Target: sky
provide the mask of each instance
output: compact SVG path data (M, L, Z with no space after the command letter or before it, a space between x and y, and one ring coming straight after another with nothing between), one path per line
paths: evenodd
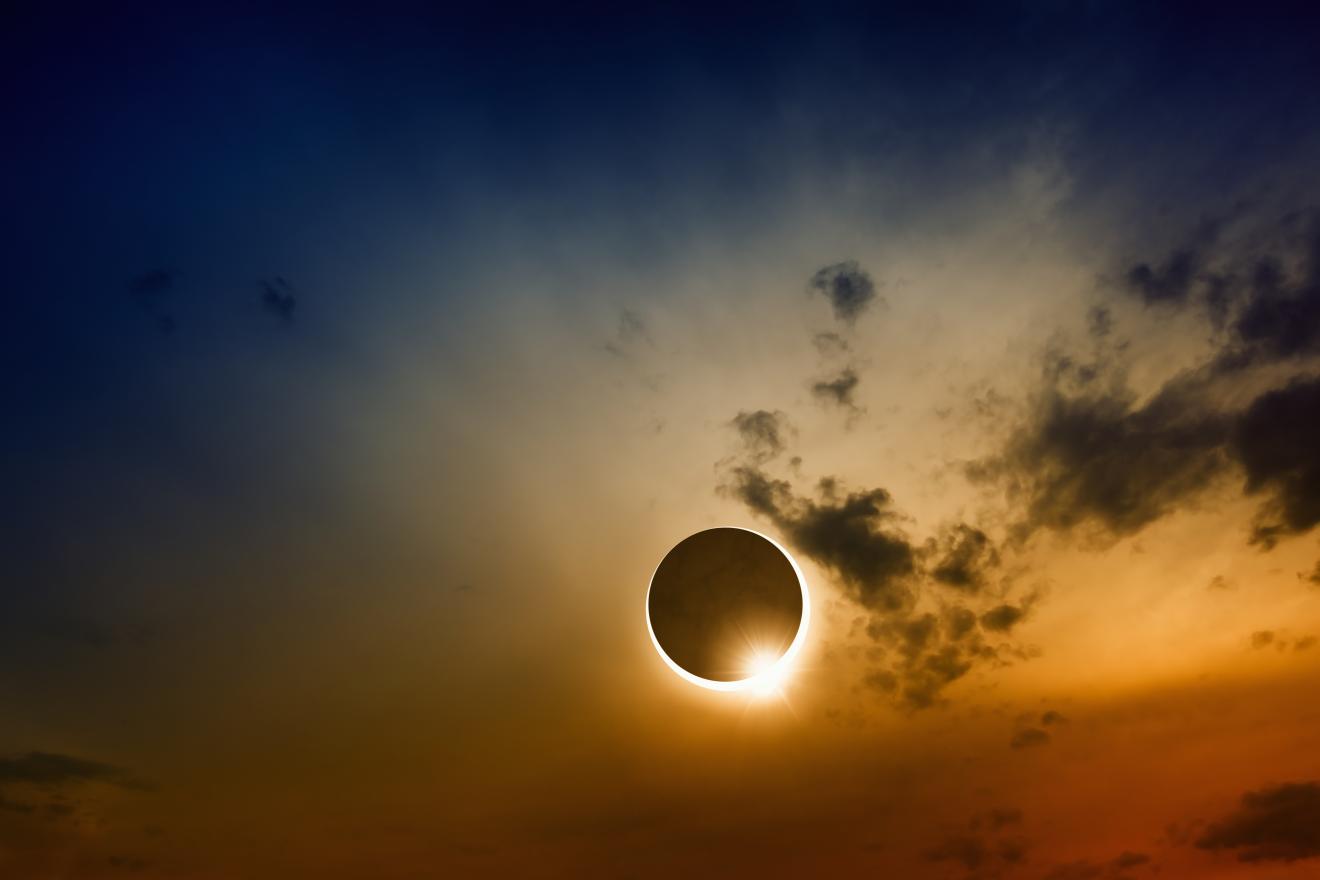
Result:
M1046 4L762 4L727 9L386 5L314 10L17 6L2 13L5 318L0 324L4 575L0 585L0 876L19 878L885 876L958 880L1279 880L1320 872L1320 54L1320 20L1284 5ZM757 530L789 550L809 584L811 626L790 675L773 695L706 691L673 674L650 642L644 609L649 577L668 550L691 533L721 525Z

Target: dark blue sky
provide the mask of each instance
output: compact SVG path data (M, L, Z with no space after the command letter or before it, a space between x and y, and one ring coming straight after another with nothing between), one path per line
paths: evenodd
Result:
M1074 182L1065 210L1080 216L1118 201L1133 244L1177 235L1198 217L1291 185L1290 172L1320 118L1316 23L1263 6L1184 10L1147 4L1027 4L1014 6L792 7L709 12L417 7L397 13L152 10L11 11L4 41L5 203L10 206L4 388L11 427L4 435L6 482L18 496L25 559L103 504L85 496L89 478L114 482L142 467L241 506L315 460L327 436L295 419L296 407L249 408L237 376L304 368L325 384L360 375L359 338L406 324L419 306L452 310L451 331L460 334L473 289L498 302L486 247L502 212L545 234L519 247L533 253L586 233L643 271L672 257L704 229L750 239L804 169L824 192L862 165L892 163L900 179L882 211L899 222L956 198L973 177L1014 163L1044 126L1066 131L1065 158ZM269 438L263 454L216 436L217 417ZM263 284L290 283L297 307L283 314L262 302ZM438 281L409 284L410 268L432 260L446 267Z

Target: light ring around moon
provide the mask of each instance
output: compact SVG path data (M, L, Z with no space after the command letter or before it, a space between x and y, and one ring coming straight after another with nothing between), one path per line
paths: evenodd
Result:
M776 549L791 566L801 593L801 616L794 638L780 656L766 667L745 677L731 680L707 678L693 673L674 660L661 644L652 622L651 597L656 575L674 549L670 550L656 567L648 583L645 607L647 629L654 647L667 666L682 679L700 687L716 691L728 692L765 690L768 683L772 685L781 680L801 650L808 630L810 618L810 599L806 579L798 563L784 547L768 535L742 527L721 527L750 533L766 541Z

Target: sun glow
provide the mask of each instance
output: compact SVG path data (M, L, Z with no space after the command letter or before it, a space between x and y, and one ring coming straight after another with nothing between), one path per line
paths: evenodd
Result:
M748 667L750 674L748 678L744 680L749 691L759 696L772 696L778 694L788 678L790 670L787 665L777 662L777 658L767 652L755 652Z

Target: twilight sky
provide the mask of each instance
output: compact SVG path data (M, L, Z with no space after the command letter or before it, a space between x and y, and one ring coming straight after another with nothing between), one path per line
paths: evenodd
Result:
M0 581L0 876L21 878L869 876L966 880L1276 880L1320 873L1320 85L1320 20L1273 5L1110 3L861 8L814 3L713 12L424 6L313 13L17 9L0 26L7 308L0 327L5 576ZM792 551L811 585L812 629L783 693L768 697L703 691L673 675L650 645L643 612L648 577L669 548L692 532L724 524L761 530Z

